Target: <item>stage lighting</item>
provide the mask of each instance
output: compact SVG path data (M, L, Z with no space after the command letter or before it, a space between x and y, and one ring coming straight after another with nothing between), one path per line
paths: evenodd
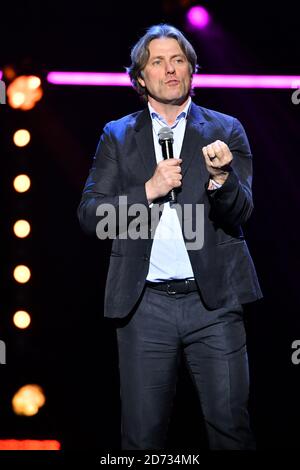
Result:
M43 390L39 385L33 384L29 384L22 387L17 391L12 400L12 404L13 410L17 415L32 416L37 414L39 410L45 403L46 399Z
M194 6L189 9L186 15L187 20L190 26L191 26L196 29L203 29L207 27L210 22L210 16L207 10L203 7L198 5L199 6Z
M20 451L29 450L37 450L57 451L61 449L61 443L56 440L49 440L43 439L45 440L29 439L0 439L0 450L7 450L11 451L22 450Z
M29 110L33 108L36 104L43 96L43 91L41 87L41 81L39 77L33 76L28 76L24 75L18 77L11 82L7 89L7 95L8 103L12 108L24 110Z
M16 266L13 272L13 276L16 281L22 284L28 282L31 276L31 272L29 268L27 266L23 265L20 265Z
M25 129L20 129L16 131L13 136L13 141L15 145L19 147L23 147L27 145L30 142L31 136L29 131Z
M14 234L19 238L25 238L29 235L31 228L29 222L25 220L21 219L17 221L16 221L13 227Z
M31 318L29 314L26 311L20 310L16 312L15 313L13 317L13 322L16 327L21 329L25 329L29 326L31 322Z
M20 174L14 178L13 184L14 188L16 191L21 193L25 192L30 188L31 182L29 177L25 174Z

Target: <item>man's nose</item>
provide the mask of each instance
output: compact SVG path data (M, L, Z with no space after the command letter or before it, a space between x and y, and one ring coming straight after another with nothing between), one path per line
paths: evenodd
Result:
M166 73L169 74L173 74L175 72L175 68L173 64L171 63L173 62L167 62L166 65Z

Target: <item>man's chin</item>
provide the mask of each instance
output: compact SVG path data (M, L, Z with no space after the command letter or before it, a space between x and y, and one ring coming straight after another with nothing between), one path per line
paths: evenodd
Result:
M165 97L156 97L152 96L152 98L159 102L164 104L175 105L180 106L181 105L188 99L189 95L190 94L188 94L183 96Z
M167 103L173 105L175 105L179 106L183 104L187 100L189 95L187 95L185 96L178 97L171 99L169 99Z

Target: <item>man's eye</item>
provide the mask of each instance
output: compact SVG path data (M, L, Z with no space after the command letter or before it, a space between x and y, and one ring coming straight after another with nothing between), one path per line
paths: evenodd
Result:
M153 63L153 65L158 65L162 62L159 60L155 60Z
M177 61L175 62L179 63L183 63L183 59L180 58L175 60Z

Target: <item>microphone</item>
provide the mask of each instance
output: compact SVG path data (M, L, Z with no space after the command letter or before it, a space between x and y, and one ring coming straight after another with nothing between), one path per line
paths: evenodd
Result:
M158 133L159 141L159 142L162 147L162 155L165 160L170 158L174 158L173 151L173 142L174 142L172 129L166 126L160 129ZM176 203L177 201L177 197L175 189L172 189L169 194L171 198L169 198L171 203Z

